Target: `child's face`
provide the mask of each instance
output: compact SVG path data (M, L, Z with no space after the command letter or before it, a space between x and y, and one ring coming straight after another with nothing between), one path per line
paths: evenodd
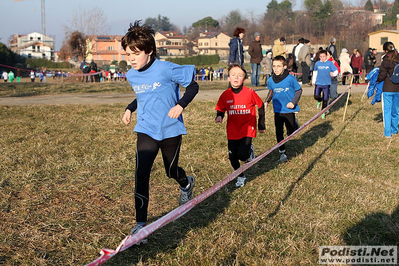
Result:
M234 67L230 70L228 79L231 84L233 88L239 88L243 83L245 79L245 73L238 67Z
M129 61L132 65L132 68L136 70L138 70L145 66L150 60L151 58L151 54L147 54L143 51L136 49L133 51L131 50L129 46L126 49L126 53Z
M320 59L320 61L325 62L327 59L327 55L323 53L320 53L319 57Z
M280 75L284 72L284 68L285 70L286 66L284 66L283 62L279 60L275 60L274 62L273 60L272 66L273 70L276 75Z

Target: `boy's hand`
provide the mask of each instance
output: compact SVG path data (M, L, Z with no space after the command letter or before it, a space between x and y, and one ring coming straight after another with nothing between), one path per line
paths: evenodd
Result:
M292 109L295 107L293 103L291 102L289 102L286 106L287 108Z
M216 117L215 122L216 123L222 123L223 119L221 116L217 116L219 117Z
M131 120L132 113L131 111L127 109L124 114L122 120L125 124L126 125L130 124Z
M182 113L183 109L183 107L177 104L177 105L171 108L168 114L169 117L173 119L177 119Z

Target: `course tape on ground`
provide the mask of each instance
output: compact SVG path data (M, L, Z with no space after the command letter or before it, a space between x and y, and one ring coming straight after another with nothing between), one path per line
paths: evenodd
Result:
M92 262L84 266L98 266L110 259L119 252L124 251L138 242L146 238L155 231L169 223L179 218L189 211L198 204L208 198L234 179L240 174L261 160L273 151L287 142L297 134L331 108L351 87L348 87L346 91L344 92L325 108L315 115L315 116L300 127L292 134L274 146L264 153L255 158L251 161L245 164L212 187L190 201L181 206L180 206L154 222L146 226L137 233L133 235L126 236L115 250L109 249L102 249L100 252L101 256Z

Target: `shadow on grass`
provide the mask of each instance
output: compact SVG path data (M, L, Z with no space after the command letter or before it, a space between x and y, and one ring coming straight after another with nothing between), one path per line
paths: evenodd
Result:
M346 92L339 101L338 101L330 108L330 112L334 112L340 110L340 109L345 107L348 95L348 93ZM352 103L352 102L349 97L348 104L349 107ZM339 94L339 97L341 94L343 93Z
M348 121L334 138L328 146L326 146L322 152L314 158L305 171L300 175L298 179L293 182L288 189L287 193L284 196L279 203L271 213L269 213L268 217L271 218L277 215L282 205L283 205L288 201L294 190L297 186L312 170L316 164L333 145L345 130L347 126L357 115L363 108L359 108L347 121ZM320 135L319 130L311 130L303 135L299 142L303 139L307 140L308 139L313 140L313 145L320 136L325 136L332 128L329 122L327 122L314 127L315 128L320 127L326 127L325 133L324 135ZM303 152L308 145L298 145ZM291 142L295 145L294 141Z
M134 246L116 255L102 265L136 265L141 262L145 265L152 264L147 261L155 257L156 259L158 253L172 253L186 237L189 232L196 228L200 228L207 227L209 223L215 220L221 212L230 205L230 197L231 191L226 188L222 188L216 193L203 201L183 216L167 225L156 231L148 237L148 244L138 246ZM167 214L166 212L159 217L152 217L151 222L156 220Z
M360 222L351 228L350 228L344 233L343 238L347 245L354 245L358 246L363 245L399 245L399 205L391 215L386 213L379 212L370 214L367 216Z
M301 154L308 148L312 146L321 138L323 138L333 129L329 120L325 122L314 126L307 131L302 135L300 139L294 139L290 141L285 144L287 152L287 156L291 159ZM257 164L247 170L246 171L247 182L251 182L251 181L256 179L258 176L268 172L278 166L280 164L276 161L279 157L279 153L277 149L271 153Z
M381 123L383 122L383 116L382 112L380 113L375 115L374 121Z

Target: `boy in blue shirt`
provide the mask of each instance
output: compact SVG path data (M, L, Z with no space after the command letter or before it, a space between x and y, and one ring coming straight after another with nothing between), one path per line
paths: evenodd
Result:
M338 69L332 61L327 60L327 51L322 49L319 53L320 60L315 63L312 79L312 84L316 85L314 93L314 97L317 101L317 108L319 108L322 100L322 109L326 108L329 98L329 91L331 83L331 78L338 76ZM326 118L325 117L325 113L322 114L322 119ZM321 93L324 93L322 98Z
M300 111L298 104L302 93L302 88L294 76L290 75L287 69L287 64L285 58L282 56L276 56L273 60L272 67L274 72L267 82L267 88L270 89L265 101L265 110L267 107L269 102L273 100L275 127L277 142L278 143L284 139L284 124L287 130L287 134L290 135L298 129L298 124L294 114ZM279 163L287 162L288 159L285 153L285 145L281 145L279 149L280 156L278 160Z
M184 170L178 164L180 149L183 135L187 134L183 121L182 114L183 110L193 99L198 92L199 87L195 80L195 66L182 66L169 62L156 60L156 44L153 36L155 32L151 27L145 24L141 26L139 21L135 21L122 39L122 46L132 67L127 73L126 77L136 94L136 98L126 109L122 120L127 126L131 121L132 112L137 111L137 122L134 130L137 134L135 184L135 205L137 225L131 231L131 235L135 234L145 226L147 221L147 212L149 200L149 179L152 166L160 148L162 154L166 175L176 180L181 188L179 203L181 205L192 199L195 180L193 176L187 176ZM180 91L179 84L186 88L184 96L180 99ZM137 244L146 243L146 238Z

